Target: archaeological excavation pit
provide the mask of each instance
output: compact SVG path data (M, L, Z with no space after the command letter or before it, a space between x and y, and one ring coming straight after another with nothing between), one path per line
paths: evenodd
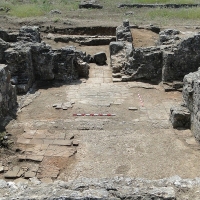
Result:
M199 49L200 37L198 33L183 33L172 29L162 30L152 26L142 27L130 26L126 20L122 26L117 27L115 36L112 28L98 32L98 28L88 32L54 29L47 33L43 30L40 36L38 27L22 27L16 37L16 41L10 41L0 40L0 55L1 107L0 114L2 121L1 129L3 135L1 139L8 148L2 148L0 162L0 178L7 181L44 184L53 184L49 187L60 187L74 191L92 186L99 189L97 197L104 199L114 198L123 199L123 193L118 187L127 192L123 187L137 187L144 184L146 189L138 194L148 193L152 195L151 199L159 197L161 199L175 199L175 192L178 186L174 185L176 180L189 184L185 179L191 179L197 185L196 177L200 177L199 165L200 156L198 138L198 99L195 95L199 89L198 81L199 73L197 64L200 58ZM107 59L103 56L103 63L98 63L94 55L102 52L106 54ZM170 109L182 101L182 95L183 90L184 105ZM149 189L152 185L160 188L159 192ZM70 181L74 181L78 185L64 185ZM186 118L186 110L191 118ZM152 183L147 180L159 180ZM121 196L116 197L119 190ZM188 61L191 67L187 69ZM115 185L114 189L108 184ZM104 31L110 33L103 35ZM190 107L193 102L195 107ZM189 127L193 127L192 132Z

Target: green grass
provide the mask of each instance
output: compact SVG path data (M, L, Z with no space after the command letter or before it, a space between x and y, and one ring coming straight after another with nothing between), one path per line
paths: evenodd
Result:
M192 20L196 20L200 19L200 8L189 8L187 9L156 9L147 11L146 16L154 20L154 19L158 18L173 19L179 19Z
M200 0L99 0L99 3L105 7L101 10L88 10L86 11L82 10L78 10L78 6L81 0L0 0L0 7L10 8L10 11L6 14L22 18L29 17L35 17L45 15L49 15L50 10L54 9L58 9L62 12L63 16L70 15L71 12L73 16L77 16L81 18L91 19L98 16L105 19L107 15L110 20L115 20L115 16L122 19L127 16L123 16L126 9L122 9L117 8L118 3L200 3ZM134 16L134 20L139 17L141 19L143 15L147 20L161 19L165 20L170 19L200 19L200 8L190 8L188 9L183 8L179 9L148 9L143 12L137 12L138 16ZM131 10L129 8L126 10Z
M58 9L64 12L72 10L77 10L78 8L78 2L73 0L59 0L55 1L47 0L30 0L27 2L26 0L25 2L17 0L0 0L0 7L9 8L10 10L8 14L9 14L12 16L21 17L19 18L32 17L41 16L49 13L50 10L54 9Z
M11 7L10 15L22 18L26 17L41 16L45 14L45 13L38 5L32 4L26 4L22 5L17 5L12 8Z

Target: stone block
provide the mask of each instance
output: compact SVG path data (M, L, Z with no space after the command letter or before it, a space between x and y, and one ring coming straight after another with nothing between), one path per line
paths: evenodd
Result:
M95 63L99 65L103 65L106 64L107 57L105 53L104 52L101 52L94 54L94 59Z
M191 115L188 109L186 108L188 107L180 106L175 106L170 109L170 120L173 126L173 128L190 128L190 123Z
M35 172L27 171L29 172L25 172L24 177L25 178L31 178L35 177L36 173Z
M22 26L20 29L18 38L16 39L19 41L23 41L21 40L28 42L41 42L40 34L39 29L39 27L37 26Z
M55 145L64 146L71 146L72 145L72 141L70 140L60 140L56 139L58 140L54 140L53 144Z
M15 166L12 171L9 171L4 174L4 177L7 178L16 178L19 176L17 176L20 170L21 169L17 166Z
M10 73L7 65L1 64L0 65L0 119L2 119L8 115L12 113L17 103L16 89L15 87L11 85L10 80Z
M110 54L113 55L115 55L116 54L124 48L124 43L122 42L111 42L109 46L110 50Z

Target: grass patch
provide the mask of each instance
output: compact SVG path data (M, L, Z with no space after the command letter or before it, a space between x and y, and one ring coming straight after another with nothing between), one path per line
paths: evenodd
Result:
M26 4L22 5L17 5L12 7L10 11L10 15L22 18L27 17L31 17L40 16L44 15L45 11L40 7L38 5L32 4Z
M10 10L9 14L12 16L21 17L19 18L32 17L41 16L46 14L50 12L49 11L54 9L58 9L64 12L78 9L79 2L78 1L70 0L59 0L55 1L49 0L31 0L23 2L24 1L13 0L9 0L5 1L5 0L0 2L0 7L9 8Z
M158 8L153 10L147 11L146 16L152 19L160 18L171 19L179 19L192 20L196 20L200 19L200 8L196 8L180 9L166 9Z
M151 4L156 3L175 3L177 4L186 3L190 4L195 3L199 3L200 5L200 0L99 0L99 3L105 7L101 10L86 10L88 11L82 10L78 10L79 6L80 0L0 0L0 7L8 8L11 10L7 14L18 17L22 18L29 17L35 17L49 14L50 10L56 9L61 11L62 15L61 16L68 14L68 15L72 13L73 16L77 16L82 18L93 19L96 15L102 18L107 16L110 18L107 20L115 20L117 16L122 19L128 17L124 15L125 9L120 9L116 7L121 3L147 3ZM182 8L180 9L151 9L145 10L145 13L135 12L139 15L143 15L148 20L159 18L172 19L178 18L179 19L199 19L200 14L200 8L194 8L186 9ZM131 10L128 7L127 10ZM137 18L136 14L134 17Z

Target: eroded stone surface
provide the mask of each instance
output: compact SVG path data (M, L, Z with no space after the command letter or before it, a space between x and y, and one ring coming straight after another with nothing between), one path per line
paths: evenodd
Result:
M30 198L39 199L45 199L50 197L56 199L68 198L75 199L84 199L88 198L97 199L122 199L127 198L136 199L141 198L145 199L174 200L191 199L198 200L199 179L182 179L178 176L174 176L169 178L151 181L146 179L135 179L129 178L117 177L110 179L90 179L86 178L78 179L74 181L65 182L61 181L57 181L53 183L42 183L36 179L36 180L31 179L31 183L24 182L22 183L15 183L11 182L7 183L0 179L0 185L2 185L0 194L1 200L6 200L17 197L21 200ZM184 192L180 191L184 190Z
M184 82L183 91L183 96L184 102L189 110L191 114L191 129L193 133L197 140L200 140L200 134L199 136L200 131L199 114L199 101L200 87L199 83L200 71L198 70L197 72L191 73L185 76L183 82Z
M15 87L11 85L10 80L10 73L8 68L9 67L3 64L0 64L0 118L1 120L8 115L12 113L13 113L13 111L16 106L17 99L16 94L16 89Z

